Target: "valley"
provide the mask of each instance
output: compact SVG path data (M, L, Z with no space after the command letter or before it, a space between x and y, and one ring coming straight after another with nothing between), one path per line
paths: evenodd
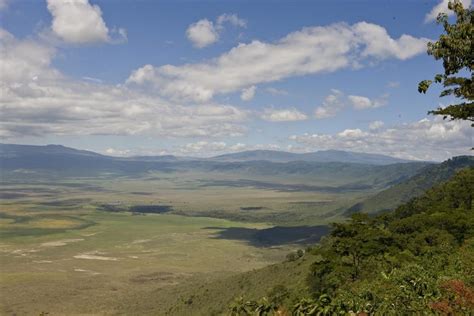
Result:
M90 182L77 180L57 185L15 186L2 187L2 192L22 192L22 198L2 199L0 226L1 236L1 298L2 314L38 314L45 311L52 314L103 313L109 314L137 312L147 313L132 306L121 306L122 301L148 293L159 291L154 299L162 303L154 304L153 312L163 313L169 304L174 304L173 295L164 290L185 284L192 279L206 280L262 267L280 261L293 246L282 241L273 247L252 246L253 236L247 236L248 240L235 241L222 235L227 229L244 229L259 231L272 227L262 223L243 223L220 219L163 214L101 211L100 205L161 203L162 195L125 194L118 190L120 186L111 185L104 188ZM179 203L173 198L174 206L179 207Z
M100 169L94 163L95 155L68 149L38 147L33 151L9 151L5 146L2 155L2 174L0 190L1 280L2 314L35 314L46 311L52 314L137 313L163 313L180 304L180 293L186 293L190 284L204 284L280 262L292 251L316 243L329 232L329 224L344 219L344 211L360 200L425 167L425 163L410 163L402 168L391 165L367 165L342 163L249 161L237 162L192 161L167 163L129 161L103 156L109 163ZM123 303L152 295L156 301L152 304L127 305ZM64 168L58 169L57 164L49 165L53 160L61 160Z
M188 314L195 290L213 284L210 289L221 288L223 280L244 272L250 272L284 261L288 254L319 242L330 230L330 223L345 221L347 212L354 206L390 187L395 188L413 175L422 173L437 166L431 163L413 162L382 165L354 164L339 162L290 162L250 161L237 162L193 161L167 163L128 161L106 156L100 157L116 167L94 168L84 171L90 155L68 149L58 153L56 148L39 154L45 147L38 147L36 153L2 151L3 166L0 187L0 254L2 314L36 314L47 312L53 315L70 314ZM226 291L223 298L228 303L238 289ZM53 160L62 160L63 170L49 165ZM472 164L472 158L459 161L459 168ZM209 305L201 305L200 313L207 313ZM38 167L43 158L46 164Z
M32 1L0 0L0 316L104 316L108 315L155 316L281 316L474 315L474 53L474 8L471 0L385 1L164 1L50 0Z

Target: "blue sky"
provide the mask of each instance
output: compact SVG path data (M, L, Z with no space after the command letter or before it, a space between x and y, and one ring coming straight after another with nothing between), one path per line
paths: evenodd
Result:
M1 16L2 72L0 76L2 125L0 131L2 142L32 144L54 143L116 155L171 154L203 156L250 149L274 149L301 152L332 149L379 153L413 159L442 160L455 155L468 154L472 143L472 130L467 123L446 121L427 115L427 110L450 103L450 99L439 99L436 87L425 96L417 93L417 83L441 70L441 65L426 54L426 43L438 37L442 29L432 21L436 13L445 11L446 1L112 1L63 0L30 1L0 0Z

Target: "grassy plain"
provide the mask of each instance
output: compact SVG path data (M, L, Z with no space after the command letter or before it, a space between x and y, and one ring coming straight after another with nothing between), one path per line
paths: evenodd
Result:
M231 174L178 173L155 172L139 177L104 175L92 178L58 178L51 174L3 174L1 187L0 236L0 295L1 315L37 315L41 312L48 312L52 315L93 314L166 314L189 313L190 309L175 309L190 304L191 287L216 281L243 272L264 267L283 260L286 254L310 240L298 233L304 232L312 235L311 242L317 241L328 229L323 225L338 219L341 211L369 192L325 192L314 188L318 183L305 178L258 177L241 179ZM168 206L165 214L147 214L125 211L136 206ZM105 204L124 211L111 212L103 210ZM282 224L296 226L292 228L273 227Z

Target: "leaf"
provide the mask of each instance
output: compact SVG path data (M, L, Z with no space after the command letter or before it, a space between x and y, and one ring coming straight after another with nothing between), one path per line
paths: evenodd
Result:
M426 93L432 83L432 81L430 80L424 80L420 82L418 86L418 92L421 93Z

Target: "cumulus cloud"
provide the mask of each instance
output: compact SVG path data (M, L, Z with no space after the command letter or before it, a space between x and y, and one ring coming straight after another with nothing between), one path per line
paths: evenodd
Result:
M185 104L170 101L153 95L145 94L122 85L114 86L88 79L84 80L74 80L63 75L50 64L55 54L55 50L46 44L31 39L19 40L6 31L0 29L0 61L2 72L0 79L0 136L4 138L16 138L24 136L65 135L133 135L138 134L171 137L189 137L200 136L205 137L240 136L247 131L242 122L248 118L248 113L231 105L211 103Z
M10 137L56 135L141 135L175 137L207 137L240 136L244 134L246 130L241 123L246 119L247 113L229 105L214 104L191 106L173 103L154 97L141 95L127 89L104 85L100 87L96 84L72 82L53 82L50 84L39 84L29 86L38 94L30 96L10 90L0 101L0 106L3 136Z
M352 105L355 109L360 110L372 108L377 108L382 106L386 104L387 102L388 94L384 94L379 98L372 100L369 98L364 96L350 95L349 94L348 99Z
M384 122L378 120L376 121L370 122L369 127L370 130L377 130L383 127L384 126Z
M158 67L147 65L133 71L127 81L129 84L150 85L161 94L174 98L190 99L201 102L210 100L214 95L237 91L253 85L281 80L290 77L327 72L332 72L346 68L357 67L362 67L365 61L377 61L390 58L404 60L425 52L428 39L424 38L416 38L405 34L397 39L392 38L383 27L365 22L361 22L353 25L342 23L325 26L310 27L291 33L275 42L271 43L255 40L249 43L242 43L216 58L203 62L178 66L172 65L165 65Z
M229 153L244 151L249 150L281 150L283 149L280 145L276 144L252 144L238 143L230 144L223 141L198 141L174 147L168 152L177 155L185 155L201 157L209 157L222 154Z
M218 41L221 33L224 29L224 24L227 23L237 27L246 27L246 21L240 18L235 14L221 14L217 19L215 23L207 19L202 19L192 24L187 28L186 33L187 38L192 42L195 47L199 48L203 48L212 44Z
M206 19L202 19L197 22L190 25L186 31L187 38L192 42L195 47L199 48L203 48L219 40L219 35L214 23Z
M295 142L306 146L307 150L315 150L338 149L362 152L385 154L405 159L432 160L441 161L456 155L470 155L470 149L473 145L472 130L469 122L451 121L445 121L440 118L432 118L385 128L380 122L373 122L370 129L366 131L359 129L347 129L335 134L313 134L307 133L300 135L292 135L289 139Z
M67 43L80 44L102 42L109 42L126 40L126 33L125 29L120 28L112 31L118 35L118 39L113 39L110 35L110 31L102 17L102 12L99 6L90 4L88 0L47 0L47 7L52 16L52 23L51 28L54 34Z
M264 109L264 113L261 116L261 118L267 121L275 122L294 121L299 121L308 119L307 115L301 112L294 108L284 109L280 109L266 108L268 109Z
M230 143L226 141L218 140L220 141L200 140L199 141L191 142L164 148L155 147L151 148L137 147L124 149L108 148L102 152L105 154L115 156L145 156L166 155L187 156L205 158L228 153L232 153L250 150L284 150L297 152L302 150L301 149L291 145L271 144L248 144L239 142L235 143Z
M330 94L325 98L321 106L317 107L314 114L316 118L321 119L326 118L333 117L341 110L345 107L344 99L344 95L341 91L336 89L332 89Z
M436 20L437 16L441 13L445 13L449 15L449 16L453 15L453 11L449 10L448 8L448 4L450 0L441 0L430 12L426 14L425 19L425 23L428 23ZM461 0L461 2L465 8L468 8L471 4L472 0Z
M367 97L363 96L354 95L350 95L346 97L342 91L336 89L332 89L330 94L325 98L323 102L320 106L316 108L315 113L315 117L319 119L329 118L335 116L342 110L346 107L350 105L357 110L363 110L373 108L377 108L382 106L386 104L389 96L388 94L384 94L381 96L373 100Z
M226 23L229 23L234 26L237 27L245 28L247 26L247 22L243 19L239 18L236 14L221 14L217 19L217 25L221 27Z
M203 141L199 141L194 143L189 143L185 145L180 148L180 152L183 154L209 153L212 153L219 152L227 148L227 146L225 142L213 142Z
M1 82L7 82L11 84L14 89L27 89L24 84L33 82L40 78L44 80L50 80L58 77L59 73L53 69L49 68L50 63L56 52L54 48L39 42L29 39L18 41L12 34L5 30L0 28L0 42L1 74L0 78Z
M348 98L349 100L356 109L363 109L372 107L372 101L368 98L363 96L349 95Z
M416 38L409 35L404 34L397 40L391 38L386 29L381 26L374 24L365 22L361 22L353 25L354 32L362 43L364 43L364 47L361 53L362 57L373 57L377 59L396 58L396 59L405 60L426 51L427 44L428 40Z
M240 97L243 101L249 101L253 99L255 95L256 91L256 86L251 86L251 87L244 89L243 89L241 94Z
M103 152L107 155L121 157L129 156L131 154L131 150L127 149L120 149L112 148L108 148Z

